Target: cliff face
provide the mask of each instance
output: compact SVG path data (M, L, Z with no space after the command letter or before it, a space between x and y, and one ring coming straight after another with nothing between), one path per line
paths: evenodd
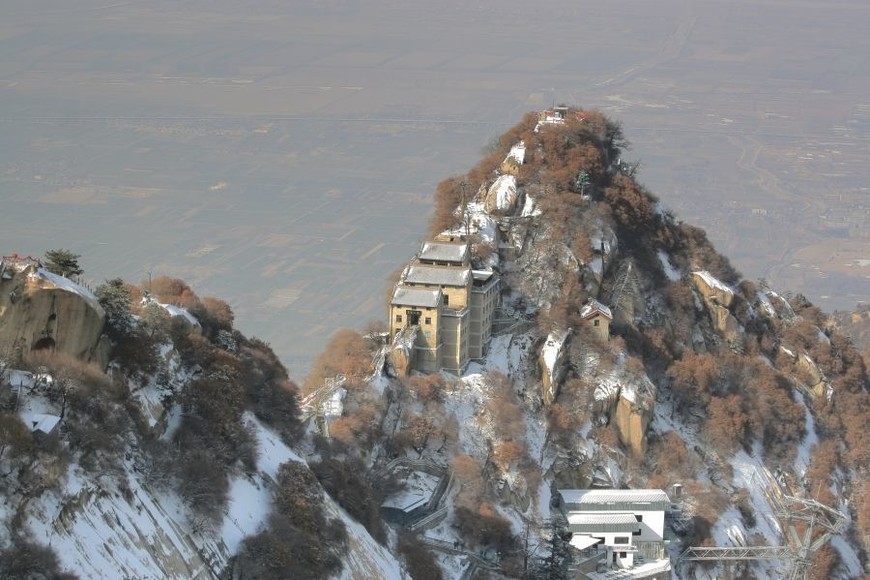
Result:
M32 265L21 268L7 265L0 279L0 353L15 357L32 350L52 348L57 351L87 361L98 360L103 357L98 348L105 318L105 314L94 295L84 287Z
M710 315L713 326L729 343L737 343L742 341L742 334L740 325L729 309L735 300L733 291L706 271L692 273L692 281L695 288L701 296L705 306Z
M647 430L653 418L655 402L654 398L627 396L622 392L613 415L613 422L617 429L621 441L635 456L643 456L647 448Z

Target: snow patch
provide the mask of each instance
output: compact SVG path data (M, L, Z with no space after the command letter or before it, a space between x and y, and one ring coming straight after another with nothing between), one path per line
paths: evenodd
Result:
M717 289L730 295L733 295L733 290L714 276L709 272L705 270L692 272L694 274L701 278L709 288Z
M681 276L680 272L673 267L670 262L668 255L664 251L659 250L657 254L658 258L667 277L670 281L675 282L680 280Z
M505 211L510 209L516 200L517 192L517 188L516 177L512 175L501 175L496 180L489 190L489 197L494 197L495 201L495 209Z

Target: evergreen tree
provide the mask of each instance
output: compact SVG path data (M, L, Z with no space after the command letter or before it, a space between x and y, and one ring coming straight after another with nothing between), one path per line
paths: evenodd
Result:
M130 312L130 305L131 299L129 291L121 278L116 278L105 282L96 288L95 294L106 315L106 332L115 342L128 335L133 330L135 322Z
M84 272L78 261L81 256L65 249L48 250L45 255L45 268L50 272L64 277L79 276Z
M545 545L549 549L549 553L541 558L536 564L534 573L535 577L550 580L567 580L569 576L568 568L572 560L570 541L571 533L567 528L566 522L561 517L555 517L551 519Z

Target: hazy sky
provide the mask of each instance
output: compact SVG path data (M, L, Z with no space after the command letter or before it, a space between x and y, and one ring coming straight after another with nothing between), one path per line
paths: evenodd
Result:
M0 13L0 252L39 253L62 246L81 254L88 275L96 281L117 276L139 282L150 272L186 278L199 294L225 297L236 311L238 327L269 342L299 379L334 330L385 316L386 277L414 252L426 227L434 184L475 164L485 143L527 113L558 101L601 110L620 119L633 146L627 157L642 160L640 179L683 219L704 228L747 278L765 277L782 290L801 291L826 308L845 308L870 298L870 121L869 4L863 2L691 0L584 2L470 1L312 2L5 0Z

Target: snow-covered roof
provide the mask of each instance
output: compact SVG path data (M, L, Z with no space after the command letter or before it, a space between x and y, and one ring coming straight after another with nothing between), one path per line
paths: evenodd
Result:
M412 471L404 481L405 486L403 490L390 496L382 503L382 507L393 508L398 509L405 512L409 512L425 504L430 500L438 485L441 478L439 476L419 471Z
M624 512L624 506L629 505L641 507L651 504L670 504L669 498L663 490L655 489L626 489L622 490L614 489L587 490L566 489L559 491L565 504L581 511L608 510L619 509Z
M59 416L43 413L21 413L21 419L30 430L34 432L39 431L48 434L55 428L61 419Z
M638 523L634 514L630 513L573 513L568 515L568 524L589 525L635 524Z
M610 319L614 318L612 317L611 309L594 299L590 299L582 308L580 312L581 318L586 319L593 317L600 314Z
M451 262L458 264L463 264L467 262L469 258L469 245L463 242L459 243L428 241L423 243L419 255L419 260Z
M471 268L442 267L432 266L411 265L407 270L403 281L410 284L417 284L447 286L466 287L469 283L471 275Z
M433 290L414 288L398 285L395 289L391 301L391 305L411 306L435 308L438 307L441 301L441 289Z
M633 513L578 514L576 513L569 513L567 518L569 530L573 533L588 533L592 534L615 533L636 533L640 528L640 524Z
M34 377L32 372L15 369L9 369L4 372L4 378L11 387L32 387L34 383Z
M590 536L586 535L578 534L573 534L569 544L578 550L583 550L590 547L595 545L601 542L601 538L594 538Z

